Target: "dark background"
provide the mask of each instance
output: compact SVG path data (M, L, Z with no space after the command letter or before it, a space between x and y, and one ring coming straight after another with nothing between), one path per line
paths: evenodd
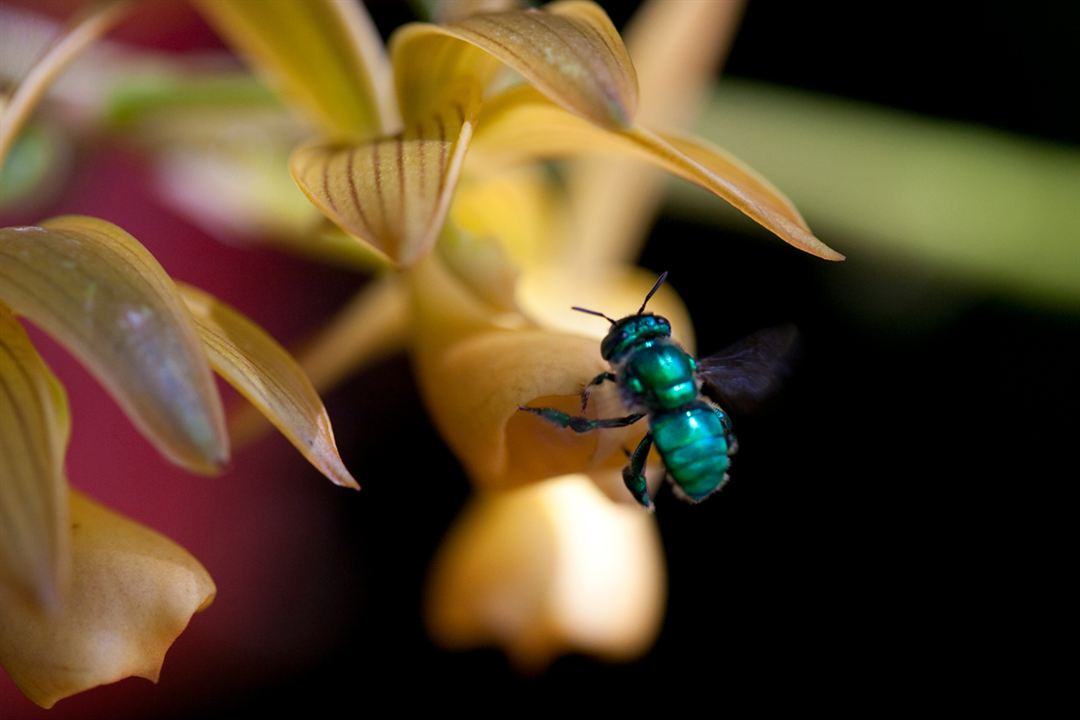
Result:
M1055 643L1055 578L1075 568L1058 564L1066 527L1063 486L1076 479L1067 454L1077 423L1080 323L1074 310L1027 306L948 277L927 277L903 258L860 260L844 237L819 233L828 244L853 256L846 264L827 264L758 235L663 218L657 224L640 264L668 272L695 320L699 347L705 354L763 326L794 321L805 338L804 360L780 401L762 417L736 418L741 447L730 486L700 507L681 504L665 489L656 503L670 578L668 611L654 651L636 663L612 666L581 657L562 658L539 677L521 678L494 649L451 654L431 645L419 620L425 572L434 550L470 492L467 479L428 421L404 357L381 362L327 397L346 462L365 483L362 494L345 496L306 478L304 502L322 513L322 541L333 555L333 586L313 588L294 614L298 628L332 607L332 637L304 665L276 663L202 680L198 692L167 666L157 689L135 680L95 692L132 697L115 716L198 717L276 710L316 713L340 706L359 715L376 699L407 707L573 708L585 698L606 707L652 698L701 697L717 709L750 700L762 708L780 700L885 705L920 701L937 689L960 701L970 693L991 698L1019 694L1033 674L1052 684L1056 673L1039 662L1041 643ZM971 122L1065 145L1080 143L1080 120L1074 108L1076 11L1003 3L947 11L930 4L840 6L815 3L750 3L726 68L728 76L790 85L933 116ZM874 312L845 290L871 283L880 294L903 293L916 276L925 302L911 311ZM357 282L348 274L306 265L324 295L324 313ZM372 11L384 29L407 18L394 4L377 3ZM403 441L425 460L421 469L387 449ZM60 703L70 713L95 701L78 698ZM702 246L722 248L715 256L700 257ZM618 25L630 12L612 12ZM185 635L173 652L185 653Z

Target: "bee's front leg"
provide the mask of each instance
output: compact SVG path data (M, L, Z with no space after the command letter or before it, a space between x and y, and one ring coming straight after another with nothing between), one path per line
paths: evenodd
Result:
M586 410L592 388L601 384L606 381L616 382L617 376L613 373L605 371L599 374L587 384L586 384L581 393L581 410L583 414Z
M648 455L652 446L653 441L651 433L647 433L631 455L629 463L622 472L625 485L636 500L648 510L653 510L653 504L648 492L647 481L644 471Z
M581 416L572 416L554 408L538 408L526 406L520 406L519 410L529 412L539 416L561 427L568 428L579 433L587 432L598 429L623 427L633 424L645 417L645 413L638 413L619 418L598 419L594 420Z

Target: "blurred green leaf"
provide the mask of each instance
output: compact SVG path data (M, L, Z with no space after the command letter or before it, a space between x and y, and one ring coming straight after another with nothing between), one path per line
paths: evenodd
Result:
M888 257L919 260L966 282L974 281L1030 301L1080 308L1080 150L961 123L924 118L897 111L785 89L724 80L701 117L700 134L722 144L775 182L802 210L824 240L848 255L878 254ZM734 217L689 186L681 184L675 195L676 206L711 218Z

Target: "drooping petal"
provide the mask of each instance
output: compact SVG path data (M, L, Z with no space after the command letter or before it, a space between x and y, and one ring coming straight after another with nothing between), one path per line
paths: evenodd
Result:
M327 135L340 139L363 140L396 131L399 123L391 96L389 63L378 35L362 4L340 0L264 0L260 2L245 0L197 0L196 5L223 35L236 47L290 99L306 110Z
M62 388L35 350L22 326L10 311L0 302L0 593L4 585L29 603L55 609L66 580L70 557L69 536L67 529L67 488L63 473L69 419L66 398Z
M73 18L65 35L51 45L46 53L21 81L10 98L0 103L0 168L4 163L5 157L21 128L51 84L82 51L103 35L125 16L132 4L127 0L108 0L94 6L87 12Z
M632 123L637 104L637 81L632 63L619 35L603 10L594 3L573 0L551 3L541 10L534 9L475 15L445 26L413 24L399 28L391 42L396 63L406 44L418 43L425 37L444 35L474 45L518 72L555 102L599 125L611 128L626 127ZM399 97L404 104L415 90L402 88L399 80Z
M359 485L344 466L337 449L330 420L323 404L307 376L288 352L254 322L210 295L192 286L177 284L204 343L212 365L219 374L258 408L316 468L335 484L359 490Z
M642 5L622 33L637 71L642 96L637 121L644 126L673 129L689 127L707 90L711 87L718 67L730 47L744 4L738 0L683 2L656 0ZM574 244L570 262L587 267L608 262L628 262L637 257L666 185L664 172L631 159L586 157L569 162L567 173L568 196L573 204L574 232L590 241Z
M607 326L600 320L587 328L592 336L546 328L517 316L518 325L512 330L433 256L411 273L416 322L414 333L415 365L425 400L441 433L482 488L502 488L588 468L621 466L626 461L619 448L633 446L645 431L645 423L598 433L577 434L518 410L521 405L550 406L574 414L580 413L580 391L589 380L609 368L599 354L599 336ZM617 306L636 310L655 277L642 273L636 281L612 286L633 288ZM650 306L673 317L684 317L671 290L659 293ZM591 403L587 416L627 414L615 396L611 404ZM568 285L559 285L568 295L559 303L570 317L575 295ZM544 320L558 312L553 308L536 316ZM607 282L598 276L597 286ZM521 305L528 310L528 299Z
M461 85L462 93L425 120L409 124L402 135L361 144L313 143L297 148L289 161L294 178L311 200L334 222L346 231L369 243L396 264L409 266L425 255L433 245L442 227L472 133L475 115L479 106L479 96L476 88Z
M498 644L521 666L535 671L565 652L585 652L616 660L630 660L648 650L658 633L663 613L665 581L662 550L654 518L639 508L612 502L585 475L573 475L548 480L513 492L488 494L473 501L451 530L434 562L427 599L427 623L437 641L454 648Z
M139 429L172 461L198 472L215 472L228 458L228 443L221 404L201 341L172 281L149 252L123 229L97 218L66 216L43 223L41 227L0 228L0 300L42 327L75 354L103 383Z
M170 540L75 493L71 493L70 528L72 551L71 581L60 610L52 613L39 612L0 590L0 664L31 701L48 708L64 697L130 676L140 676L156 681L167 649L187 625L192 615L210 605L216 591L212 580L196 559Z
M486 104L479 120L471 161L473 167L491 172L535 159L576 154L632 154L713 192L791 245L824 259L839 260L844 257L816 238L789 200L767 181L728 153L701 141L654 133L639 127L618 131L606 131L564 111L531 88L513 88Z
M374 282L359 293L327 323L321 327L316 337L296 352L296 360L317 391L329 390L349 374L378 359L403 349L409 340L411 319L407 302L407 289L398 275L387 274ZM228 421L234 442L243 445L257 439L267 427L263 415L248 405Z

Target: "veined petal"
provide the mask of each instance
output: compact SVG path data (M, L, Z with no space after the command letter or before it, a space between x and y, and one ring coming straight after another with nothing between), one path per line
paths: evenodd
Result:
M500 646L519 664L535 671L561 653L577 651L625 661L644 653L657 637L663 613L665 581L662 550L654 518L636 507L611 502L584 474L553 478L513 492L487 494L472 502L451 530L434 562L427 595L427 622L436 639L449 647Z
M263 0L257 3L246 0L197 0L196 5L221 33L278 86L287 97L305 109L329 136L341 139L364 140L398 130L398 121L391 95L389 64L379 37L362 4L343 0Z
M549 329L520 318L518 329L505 329L497 315L432 256L410 273L416 315L414 335L415 365L425 400L440 431L481 488L503 488L556 475L601 467L619 467L626 462L619 448L633 445L645 431L645 423L598 433L577 434L518 410L521 405L552 406L573 414L580 413L580 392L587 382L609 367L600 357L598 338ZM636 310L655 277L642 274L640 283L617 305ZM626 412L615 396L612 403L591 403L587 415L610 417ZM568 308L577 297L570 291L558 301L567 315L578 315ZM662 312L669 312L671 294L665 293L655 307ZM605 327L598 321L597 333Z
M198 472L215 472L228 458L228 443L221 404L201 341L172 281L150 253L123 229L97 218L66 216L47 221L40 227L0 228L0 300L42 327L75 354L102 382L140 430L172 461Z
M790 201L767 181L728 153L701 141L654 133L639 127L618 131L606 131L564 111L531 88L523 87L510 90L486 104L478 123L471 167L492 171L539 158L594 153L633 154L716 194L791 245L824 259L839 260L844 258L815 237Z
M399 51L399 46L416 43L425 36L446 35L480 48L519 73L555 102L599 125L611 128L626 127L632 123L637 104L637 81L632 62L616 30L603 10L592 2L570 0L548 4L542 11L533 9L474 15L444 26L406 25L396 33L391 42L396 65L399 55L411 54ZM403 104L409 102L407 88L403 88L399 78L399 97Z
M297 361L315 389L322 391L333 387L348 374L379 358L403 349L409 340L411 319L408 304L407 287L397 274L386 274L361 291L327 323L321 327L317 336L297 352ZM263 415L248 405L228 421L234 442L245 445L260 436L266 427Z
M69 421L66 398L62 388L36 351L22 326L6 306L0 303L0 593L5 586L29 603L55 609L66 580L70 558L67 489L63 473Z
M743 8L740 0L677 2L654 0L641 5L623 32L640 81L641 99L638 123L649 127L688 128L706 91L712 87L718 65L727 54ZM592 267L607 262L628 262L639 255L653 217L663 197L667 178L657 169L631 159L586 157L568 163L567 185L574 212L574 232L590 241L574 245L570 263Z
M346 231L369 243L396 264L409 266L425 255L434 244L442 227L471 137L479 100L475 87L459 86L462 92L443 108L422 122L411 123L402 135L361 144L312 143L298 148L291 157L290 164L294 178L308 197L334 222Z
M337 449L329 417L317 393L300 367L284 348L252 321L210 295L192 286L177 285L194 320L215 370L264 414L316 468L335 484L359 490L359 485L344 466Z
M133 4L127 0L108 0L93 7L87 12L73 18L65 35L51 45L39 62L30 70L10 97L0 101L0 168L4 163L5 157L20 130L52 83L80 53L103 35L125 16Z
M60 610L44 614L0 592L0 664L31 701L48 708L64 697L130 676L140 676L156 681L167 649L187 625L192 615L210 605L216 591L212 579L195 558L170 540L75 493L71 493L70 528L72 551L71 582Z

